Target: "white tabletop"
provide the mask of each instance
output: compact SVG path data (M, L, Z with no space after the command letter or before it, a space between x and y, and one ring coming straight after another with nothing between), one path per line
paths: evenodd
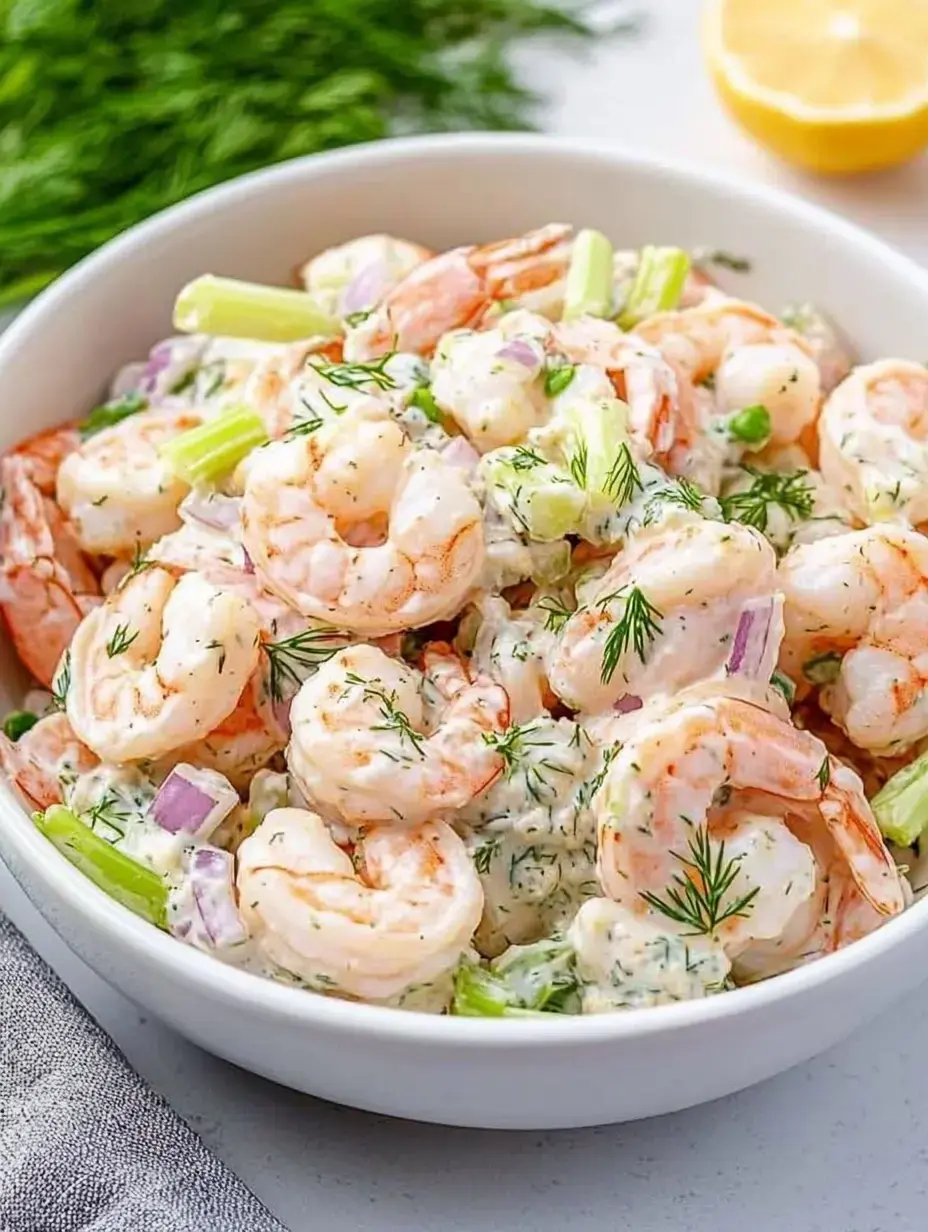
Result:
M699 1109L640 1124L582 1131L506 1134L418 1126L340 1109L276 1087L210 1057L135 1009L68 953L0 866L0 904L125 1050L129 1058L293 1232L350 1229L354 1232L429 1230L571 1232L626 1228L642 1232L914 1232L928 1226L928 1155L923 1108L928 1108L928 1070L922 1041L928 1016L928 988L909 998L843 1046L763 1086ZM717 107L699 63L695 0L651 0L646 31L566 62L541 45L520 55L527 77L554 98L547 126L557 132L635 145L712 164L786 187L837 209L927 261L928 160L876 178L846 183L813 182L772 163L732 129Z

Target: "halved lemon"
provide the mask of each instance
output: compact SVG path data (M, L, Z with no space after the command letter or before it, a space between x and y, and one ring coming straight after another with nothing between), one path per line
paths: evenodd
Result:
M928 145L928 0L708 0L704 13L704 47L717 88L730 113L763 146L790 161L821 172L848 173L894 165L913 157Z

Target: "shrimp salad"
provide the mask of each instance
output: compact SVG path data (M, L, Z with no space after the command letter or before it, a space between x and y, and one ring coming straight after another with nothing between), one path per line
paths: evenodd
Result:
M918 844L928 820L928 369L898 358L855 367L834 327L809 305L773 314L718 287L706 257L667 247L618 252L603 234L553 223L518 238L438 252L385 234L361 237L308 259L293 290L204 275L179 292L173 336L116 374L106 400L82 418L32 437L0 457L0 605L8 633L35 686L2 725L1 767L51 846L127 909L217 960L323 995L420 1011L489 1017L612 1012L709 996L790 970L873 932L914 900L928 876Z

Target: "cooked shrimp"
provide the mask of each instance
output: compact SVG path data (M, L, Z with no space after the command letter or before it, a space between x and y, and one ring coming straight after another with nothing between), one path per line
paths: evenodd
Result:
M644 344L637 336L625 334L611 322L591 317L559 323L552 330L551 346L571 363L591 365L606 371L618 397L629 404L629 431L644 449L646 455L666 462L675 450L685 449L693 444L699 430L695 401L686 378L673 367L657 348Z
M80 447L81 437L76 424L70 423L51 428L30 437L12 449L11 454L23 460L26 477L46 496L54 497L58 471L64 459Z
M481 512L464 473L431 450L415 450L398 426L380 413L342 417L328 429L267 446L257 454L247 477L243 505L243 541L266 585L301 613L374 637L450 617L459 610L482 565L485 553ZM384 526L385 540L374 546L352 546L352 529L373 522Z
M286 713L278 713L268 690L264 671L260 668L252 675L232 712L200 740L171 751L166 761L165 770L180 762L219 772L239 791L246 790L254 775L268 765L277 753L283 750L287 742L288 730L282 723Z
M784 931L805 897L784 893L790 876L801 875L803 892L810 891L809 859L782 833L737 810L782 811L786 827L792 830L794 817L831 837L843 864L865 898L880 916L896 915L905 905L903 885L854 772L833 759L820 741L760 707L732 697L684 696L654 721L637 728L615 756L597 800L600 878L607 894L635 911L655 910L676 919L669 893L686 877L706 903L702 927L737 952L749 941ZM717 837L725 839L735 844L737 862L725 867L734 873L713 908L707 877L718 878L726 871Z
M895 755L928 734L928 652L923 630L928 616L928 539L914 531L884 524L793 548L781 562L778 579L785 597L786 633L781 654L782 669L795 679L821 684L820 704L857 746L887 755Z
M15 743L0 733L0 764L8 777L37 809L44 809L64 800L63 787L98 765L98 758L77 738L64 713L55 713L41 719Z
M529 430L543 422L548 410L543 381L545 352L544 344L551 327L548 322L527 312L520 311L505 314L496 328L479 331L456 330L442 338L431 367L433 397L441 409L452 416L468 439L482 453L523 440Z
M117 762L156 757L208 734L235 709L243 690L258 663L258 621L249 604L191 572L178 581L166 569L153 565L132 576L78 627L70 647L71 680L67 695L67 715L78 737L104 760Z
M415 269L435 255L431 250L415 243L384 234L373 234L360 237L316 254L301 267L299 274L305 288L327 311L339 316L347 316L372 309L399 283Z
M504 731L510 718L506 691L484 678L470 681L459 659L445 645L433 644L424 654L425 676L369 644L343 648L303 684L291 707L292 736L286 753L290 769L309 802L351 825L397 821L411 824L464 807L501 773L504 762L492 739Z
M312 338L287 345L273 351L255 365L242 388L241 400L259 413L270 436L275 439L280 438L293 426L294 421L307 418L307 409L300 399L303 379L309 377L307 362L310 355L318 355L331 362L340 362L342 350L342 340Z
M736 300L711 300L697 307L681 311L657 314L637 326L634 333L653 345L695 385L714 375L716 408L723 414L760 404L765 406L771 416L771 439L774 444L786 444L798 440L805 428L816 420L821 400L820 372L804 339L755 305Z
M902 518L914 525L928 520L928 368L906 360L886 359L856 369L829 396L819 422L820 467L826 479L846 495L847 502L862 521L868 524L891 517Z
M549 703L555 701L547 684L543 651L553 636L545 630L540 618L543 614L537 609L533 612L512 612L506 600L502 596L480 595L475 602L475 612L480 618L480 624L474 644L470 663L471 671L484 675L500 684L506 691L510 704L510 717L513 724L522 724L543 714Z
M95 435L64 460L58 473L57 488L58 502L68 516L85 551L110 555L130 554L139 545L145 547L180 524L177 509L188 489L159 455L159 445L201 422L197 414L182 412L143 412Z
M522 237L482 246L456 248L440 254L418 266L386 295L375 311L346 336L346 353L352 360L373 358L397 350L430 355L443 335L451 330L475 326L494 302L518 297L542 288L562 278L569 262L571 227L560 224L550 224Z
M749 669L766 680L775 665L783 621L776 600L776 557L773 549L754 529L735 523L713 522L681 513L654 527L642 529L615 558L589 597L568 619L547 657L550 686L568 704L589 713L601 712L624 700L628 703L657 694L670 694L696 680Z
M432 982L454 969L468 947L480 919L483 897L480 883L463 843L447 824L431 821L413 829L377 826L365 832L350 855L335 844L323 820L316 813L290 808L273 810L238 850L237 888L241 913L263 955L319 990L331 989L362 1000L383 1001L399 996L413 986Z
M4 497L0 513L0 561L2 565L2 612L17 652L24 665L43 686L50 686L62 655L82 618L98 601L99 586L70 529L54 502L41 494L28 477L28 465L21 456L10 455L0 460L0 484Z

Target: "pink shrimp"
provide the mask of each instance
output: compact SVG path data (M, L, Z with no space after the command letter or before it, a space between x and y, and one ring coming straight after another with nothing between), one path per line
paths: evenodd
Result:
M0 480L5 498L0 516L0 556L5 592L0 607L20 659L37 680L49 687L60 659L83 616L99 602L99 585L58 505L41 493L28 476L28 464L22 456L10 455L0 461Z
M0 767L33 806L40 809L63 802L62 780L74 778L93 769L100 761L77 737L64 713L55 713L41 719L15 743L0 734Z
M516 238L476 247L463 247L446 251L418 266L387 294L375 310L349 336L348 348L352 359L371 359L395 350L430 354L444 334L455 328L476 326L493 303L533 292L563 278L569 261L571 227L554 223Z
M13 448L9 453L23 460L26 476L45 496L54 496L58 471L64 459L79 448L83 442L75 422L51 428L30 437Z

